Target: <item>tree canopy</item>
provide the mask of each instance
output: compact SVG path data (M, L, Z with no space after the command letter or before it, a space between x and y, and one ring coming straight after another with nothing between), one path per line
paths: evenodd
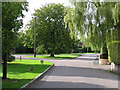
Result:
M71 42L72 40L69 34L69 32L68 28L65 28L64 19L65 13L66 15L65 8L63 5L59 4L49 4L44 6L39 9L35 10L34 17L36 17L36 35L37 49L40 49L40 47L44 48L45 51L50 54L53 55L57 53L62 53L71 51L70 50L70 48L72 44ZM33 41L34 23L34 19L32 19L29 25L28 24L29 28L26 32L27 34L26 39L25 41L26 45L33 46L34 42ZM29 42L28 40L29 37Z
M22 19L24 16L22 11L24 10L27 11L27 9L28 3L26 2L2 2L2 59L4 63L3 66L3 78L6 79L7 63L8 59L10 59L9 57L11 54L12 50L15 46L17 41L17 34L18 30L22 27L23 23L22 24Z
M2 45L5 47L2 47L3 54L9 51L12 51L10 50L14 47L12 46L15 46L16 42L15 42L17 38L15 37L17 37L17 33L20 27L21 28L23 24L22 22L22 19L19 19L24 17L24 15L22 13L23 10L27 10L27 5L29 4L25 3L11 2L2 2Z
M97 50L103 48L103 46L107 48L107 44L113 39L113 35L115 38L115 35L112 34L113 32L117 34L119 30L114 30L114 26L117 26L118 29L119 23L119 4L120 2L93 2L89 1L85 2L79 2L75 0L70 0L70 1L73 5L73 7L67 11L72 13L68 13L65 17L65 22L70 24L68 26L72 32L73 31L80 32L80 36L81 38L87 45L92 47L92 48Z

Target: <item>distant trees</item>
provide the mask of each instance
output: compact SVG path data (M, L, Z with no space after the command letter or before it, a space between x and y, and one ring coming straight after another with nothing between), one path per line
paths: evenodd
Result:
M18 36L17 38L17 33L19 29L20 27L21 29L23 22L22 24L22 19L20 18L24 17L23 13L22 12L23 10L27 11L27 9L28 3L24 2L2 2L2 52L3 68L3 79L6 79L7 77L7 63L8 59L11 55L11 53L12 49L16 46L17 40Z
M70 50L72 47L73 40L71 38L69 33L70 33L68 28L65 28L64 19L65 13L66 15L65 8L63 5L59 4L49 4L44 6L39 9L35 10L35 13L33 14L36 18L36 35L37 49L38 53L40 48L41 51L44 51L50 54L51 57L54 57L54 54L64 53L66 52L70 52ZM34 43L33 41L34 25L34 19L32 19L29 25L28 24L29 28L26 32L26 35L25 44L31 47L32 45L32 48Z
M15 53L33 53L33 48L28 48L28 46L25 46L24 43L24 39L26 38L25 35L24 30L20 30L18 33L18 38L17 42L18 42L14 50Z

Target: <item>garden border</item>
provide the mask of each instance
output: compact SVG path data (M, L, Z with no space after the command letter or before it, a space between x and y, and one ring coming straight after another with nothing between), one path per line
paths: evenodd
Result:
M42 73L36 77L28 83L21 87L19 90L21 90L25 88L30 88L28 87L38 79L42 79L47 72L54 66L54 64L52 65L48 68Z

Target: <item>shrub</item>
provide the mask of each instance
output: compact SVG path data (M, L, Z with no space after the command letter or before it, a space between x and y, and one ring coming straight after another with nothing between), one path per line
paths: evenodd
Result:
M9 55L8 60L8 62L11 62L15 60L15 56Z
M114 62L115 64L119 64L120 66L120 41L113 41L109 43L108 46L108 56L110 57L108 57L110 62Z

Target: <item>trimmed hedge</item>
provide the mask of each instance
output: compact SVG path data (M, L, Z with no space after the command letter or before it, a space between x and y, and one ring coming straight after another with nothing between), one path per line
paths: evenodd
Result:
M119 64L120 66L120 41L113 41L109 43L108 46L108 57L110 62L114 62L115 64Z

